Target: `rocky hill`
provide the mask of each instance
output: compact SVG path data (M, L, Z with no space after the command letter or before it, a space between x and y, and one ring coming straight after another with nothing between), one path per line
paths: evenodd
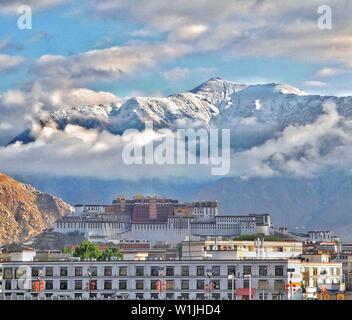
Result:
M0 173L0 244L24 241L38 234L45 229L51 227L56 219L69 213L73 208L60 199L39 191L31 186L19 182L4 174Z

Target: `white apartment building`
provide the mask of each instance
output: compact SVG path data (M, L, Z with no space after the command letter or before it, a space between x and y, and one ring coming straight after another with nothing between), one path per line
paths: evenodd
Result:
M285 241L266 241L259 239L253 241L239 240L215 240L196 241L186 241L182 242L182 259L189 260L228 260L235 259L233 260L244 259L292 259L300 256L303 251L303 246L301 242L289 240Z
M253 299L277 300L282 299L301 299L303 295L301 287L301 260L265 259L259 260L223 260L201 261L166 260L162 261L94 261L20 262L3 262L3 295L14 298L34 296L43 296L55 298L70 297L75 299L94 297L100 299L113 297L133 299L210 299L231 299L234 292L236 299L249 299L250 286ZM161 292L157 291L157 283L162 283L165 290ZM38 280L41 284L42 288L38 291ZM235 275L235 279L229 279L229 275ZM334 264L334 268L339 268L340 266ZM235 286L232 292L232 282Z

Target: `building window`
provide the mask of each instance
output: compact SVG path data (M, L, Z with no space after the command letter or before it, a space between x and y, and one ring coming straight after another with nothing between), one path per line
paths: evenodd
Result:
M4 268L3 277L5 279L12 279L13 277L13 273L12 268Z
M267 276L268 274L268 267L266 266L260 266L259 269L259 275L262 276Z
M181 293L180 299L185 300L189 300L189 294L187 293Z
M197 293L196 295L196 299L199 300L205 300L205 294L203 293Z
M119 267L119 276L127 276L127 267L125 266L121 266L123 267Z
M142 293L136 293L135 298L138 300L143 300L144 298L144 294Z
M166 270L166 276L174 276L174 267L167 267Z
M31 273L32 277L38 277L39 275L39 268L32 268Z
M96 277L97 275L97 267L91 267L90 266L89 271L92 277Z
M275 269L275 276L283 276L284 270L283 272L283 267L281 266L276 266Z
M52 267L48 267L45 269L45 273L46 277L52 277L53 275L53 268Z
M5 290L11 290L11 281L7 280L6 282L5 280Z
M236 281L228 280L228 290L232 290L232 283L233 281L234 287L233 289L236 289Z
M158 299L158 293L151 293L151 299L155 299L154 300Z
M48 290L53 290L53 281L49 280L48 279L45 283L45 289Z
M265 293L265 294L260 293L259 296L259 300L268 300L268 294Z
M244 265L243 270L244 275L251 275L252 273L252 267L250 266L245 266Z
M105 267L104 270L104 276L110 276L108 277L112 276L112 267L108 266L110 267Z
M127 290L127 281L125 280L120 280L119 283L119 290Z
M166 290L174 290L175 288L175 284L174 280L167 280L166 283Z
M159 280L151 280L150 283L150 290L156 290L157 286L157 282L158 284Z
M18 279L22 279L26 278L27 273L27 269L25 268L26 269L20 268L16 268L15 271L15 278ZM1 277L1 271L0 273L0 279Z
M61 268L60 269L60 276L64 277L68 276L68 269L65 267Z
M104 290L112 290L112 282L111 280L108 280L104 281Z
M259 280L258 283L258 290L268 290L269 288L268 280Z
M212 283L212 287L215 291L216 290L220 289L220 280L213 280Z
M67 290L68 289L68 285L67 281L60 281L60 290Z
M187 280L181 280L181 290L189 290L189 281Z
M136 290L144 290L144 281L142 280L136 280L135 287Z
M153 266L152 268L151 266L151 276L159 276L159 267L157 267Z
M189 276L189 267L187 266L182 266L181 269L181 276L187 276L185 277Z
M213 293L212 295L212 299L215 300L220 300L220 293Z
M197 280L197 290L204 290L204 281L202 280Z
M236 275L236 267L234 266L228 266L228 275L232 275L230 274L235 275Z
M249 288L249 279L244 279L243 282L243 288Z
M76 267L75 270L75 276L79 277L83 275L83 271L82 267Z
M284 290L285 288L285 284L284 280L275 280L274 283L274 290Z
M144 276L144 267L142 266L137 266L135 270L136 272L136 276Z
M204 276L205 274L204 267L200 266L198 266L197 269L197 276Z
M75 283L75 290L82 290L82 281L80 280L76 280Z
M214 266L212 269L212 276L220 276L220 266Z

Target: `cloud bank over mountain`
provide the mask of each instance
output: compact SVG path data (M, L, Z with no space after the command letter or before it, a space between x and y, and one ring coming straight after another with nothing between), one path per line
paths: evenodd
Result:
M352 118L351 97L340 98L334 97L310 96L291 86L278 84L250 85L237 84L217 78L213 78L189 92L177 94L166 98L132 98L121 104L117 99L114 103L102 105L85 105L58 110L33 120L30 130L23 133L0 151L0 165L7 173L20 175L41 174L60 176L92 177L100 179L125 179L182 177L192 179L211 179L211 164L185 165L170 164L158 165L154 164L128 165L123 161L122 155L128 141L144 146L153 141L155 148L160 141L160 137L170 137L177 141L177 129L192 127L196 130L202 128L207 130L219 129L219 137L222 129L230 130L231 136L231 167L227 175L244 179L252 177L274 177L278 176L311 178L327 171L344 172L349 175L352 162L351 146ZM82 89L71 94L73 101L80 102L76 95L82 92L89 97L91 93ZM145 130L145 121L153 122L156 131ZM108 93L100 93L102 99L113 99ZM174 152L174 145L166 152Z

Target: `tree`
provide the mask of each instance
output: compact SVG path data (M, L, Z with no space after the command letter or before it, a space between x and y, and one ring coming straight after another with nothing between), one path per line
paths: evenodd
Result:
M101 252L98 246L95 244L87 240L86 240L82 242L79 247L76 248L73 254L74 257L79 257L83 260L99 259L101 255Z
M106 248L106 249L102 251L100 256L99 259L100 260L111 260L112 257L116 257L117 259L122 260L123 259L123 255L120 251L119 249L115 248Z
M72 255L73 253L72 248L68 247L66 247L63 249L63 253L66 254Z

